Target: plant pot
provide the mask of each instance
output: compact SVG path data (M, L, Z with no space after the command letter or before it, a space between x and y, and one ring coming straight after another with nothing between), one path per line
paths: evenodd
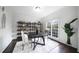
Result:
M67 37L67 44L71 44L70 37Z

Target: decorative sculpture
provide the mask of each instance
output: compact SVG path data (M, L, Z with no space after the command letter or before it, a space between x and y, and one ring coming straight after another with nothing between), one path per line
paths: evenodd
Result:
M5 7L3 5L2 10L2 21L1 22L2 26L0 27L5 28L6 22L6 16L5 11Z

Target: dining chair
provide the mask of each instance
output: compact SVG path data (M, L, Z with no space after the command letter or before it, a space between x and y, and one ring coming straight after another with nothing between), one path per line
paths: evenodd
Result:
M28 35L26 33L25 35L23 31L21 31L21 33L22 41L18 42L17 42L19 47L23 47L22 48L23 51L26 46L29 50L30 47L31 50L31 46L32 42L28 39Z

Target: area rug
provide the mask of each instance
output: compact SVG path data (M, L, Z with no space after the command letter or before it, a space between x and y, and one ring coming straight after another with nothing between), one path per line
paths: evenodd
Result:
M22 49L23 47L22 46L18 46L18 42L15 47L13 53L51 53L52 50L58 46L59 44L56 42L49 39L47 37L45 37L45 46L38 45L36 46L35 50L32 49L30 46L28 47L27 46L24 46L24 49ZM41 40L39 41L40 42L42 43L42 41ZM41 38L40 39L41 39Z

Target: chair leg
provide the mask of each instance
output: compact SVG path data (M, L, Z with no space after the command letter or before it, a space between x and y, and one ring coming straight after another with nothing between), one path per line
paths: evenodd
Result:
M31 44L31 49L32 47L32 41L28 43Z
M32 47L32 40L28 43L31 44L31 49Z
M42 37L43 41L44 46L45 45L45 41L44 37Z
M22 50L24 50L24 44L22 44Z

